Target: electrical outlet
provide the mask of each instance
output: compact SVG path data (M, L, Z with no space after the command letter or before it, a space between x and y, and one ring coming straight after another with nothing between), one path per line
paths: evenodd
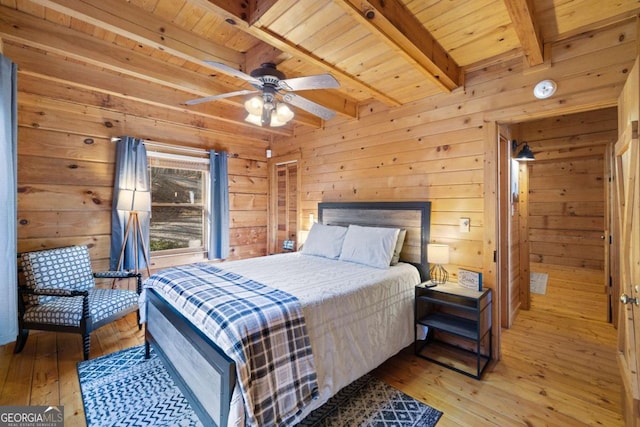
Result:
M469 233L470 231L470 218L460 218L459 223L459 229L461 233Z

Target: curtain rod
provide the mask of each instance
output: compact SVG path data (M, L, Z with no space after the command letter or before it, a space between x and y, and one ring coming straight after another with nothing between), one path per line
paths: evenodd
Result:
M142 139L144 145L151 147L162 148L170 150L179 151L196 154L207 155L209 154L209 150L186 147L178 146L160 142L147 140ZM117 142L122 139L118 137L112 137L110 142Z

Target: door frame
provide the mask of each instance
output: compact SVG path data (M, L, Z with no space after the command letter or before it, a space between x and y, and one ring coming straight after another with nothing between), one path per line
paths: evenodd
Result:
M510 143L511 138L509 126L499 125L497 138L498 144L498 177L499 181L498 190L498 210L499 214L498 225L498 231L499 235L498 240L498 280L501 290L500 303L501 307L500 328L511 328L511 292L510 277L511 255L510 251L511 245L511 206L510 202L511 184L511 173L510 164L511 156Z
M268 175L267 212L267 254L275 253L277 244L277 221L276 217L277 211L277 197L278 191L277 182L277 167L281 165L296 163L298 170L296 177L296 229L296 236L298 236L301 226L302 221L301 214L302 211L300 206L301 200L300 192L301 184L301 177L300 168L301 158L300 153L295 153L269 158L267 160Z

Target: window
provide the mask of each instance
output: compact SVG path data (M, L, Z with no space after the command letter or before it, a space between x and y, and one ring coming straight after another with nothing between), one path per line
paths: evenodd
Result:
M157 152L148 151L151 197L150 244L150 251L156 253L178 253L202 251L207 251L208 220L208 193L209 173L208 158L203 158Z

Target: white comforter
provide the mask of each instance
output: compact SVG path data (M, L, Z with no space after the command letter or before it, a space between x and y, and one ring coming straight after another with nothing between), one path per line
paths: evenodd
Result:
M260 282L265 285L283 290L296 296L301 302L318 374L319 398L304 411L302 418L325 402L342 388L371 370L413 342L414 336L413 310L414 286L420 282L419 273L412 265L401 263L386 270L296 253L291 253L222 263L220 267ZM229 426L244 426L244 411L240 394L234 391Z

